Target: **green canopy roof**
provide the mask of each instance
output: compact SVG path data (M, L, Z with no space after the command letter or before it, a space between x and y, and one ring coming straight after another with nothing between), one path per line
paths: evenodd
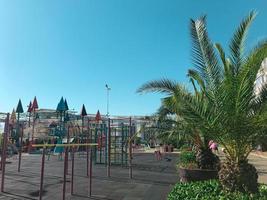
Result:
M66 111L66 107L65 102L63 98L64 97L62 97L59 103L58 103L56 111L61 112L62 112Z
M81 116L83 117L87 115L87 114L84 104L83 104L81 112Z
M65 104L65 110L68 111L69 109L68 104L66 98L64 102Z
M20 98L16 109L16 113L23 113L24 112Z

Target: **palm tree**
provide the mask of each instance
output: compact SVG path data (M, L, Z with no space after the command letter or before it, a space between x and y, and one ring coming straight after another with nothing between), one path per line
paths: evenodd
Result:
M202 17L197 20L191 20L190 27L192 42L192 59L194 67L188 71L188 75L193 87L193 92L188 90L177 82L166 79L148 82L139 88L138 92L161 92L169 95L163 99L163 104L167 106L180 116L197 131L204 135L217 141L225 148L226 154L226 161L221 167L219 175L220 181L224 188L231 191L236 190L243 192L257 192L258 188L257 180L258 176L255 167L249 164L247 158L252 149L253 142L258 138L266 133L266 126L267 114L266 110L267 102L267 85L265 84L257 95L255 93L255 86L256 78L262 62L267 56L267 40L262 41L256 46L249 51L244 50L247 32L256 15L253 10L248 16L243 19L235 32L229 46L229 56L227 56L221 45L212 43L208 35L206 24L206 16Z
M187 100L182 99L181 94L188 96L193 96L197 98L203 98L203 94L196 91L192 94L184 87L180 85L174 81L164 79L162 80L149 82L141 87L137 92L142 92L153 91L166 93L168 96L163 99L159 114L160 114L160 123L166 124L166 115L175 114L176 116L175 120L174 127L169 128L169 134L173 134L179 132L183 129L183 131L187 133L187 137L192 140L196 151L196 161L200 169L210 169L214 170L219 168L219 158L214 154L212 152L208 145L208 142L210 137L204 129L197 129L196 125L197 123L199 127L202 122L201 120L197 121L195 120L193 124L184 117L181 113L181 109L185 108L186 105L184 104ZM167 131L163 129L163 130L166 135ZM167 122L170 122L169 118Z

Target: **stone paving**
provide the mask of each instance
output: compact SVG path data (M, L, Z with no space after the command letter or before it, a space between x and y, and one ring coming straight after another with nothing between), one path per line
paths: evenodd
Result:
M70 196L70 176L68 176L67 183L67 192L66 199L100 199L107 200L160 200L165 199L169 191L178 180L178 175L175 166L177 154L164 155L172 160L168 161L164 159L158 162L151 153L139 153L134 155L133 162L133 178L132 180L128 178L128 169L120 166L111 166L111 178L106 177L106 168L102 165L93 165L93 180L92 197L88 198L88 183L89 179L86 176L86 159L84 156L76 157L75 164L74 195ZM11 163L6 165L6 172L5 193L0 194L0 199L10 200L13 199L38 199L38 194L40 178L40 171L41 155L23 155L22 165L22 169L20 173L17 172L17 160L13 158L11 159ZM46 161L45 168L44 191L43 199L52 200L62 199L63 165L63 161L58 161L56 157L52 157L50 161ZM69 166L71 166L71 162L69 162Z
M261 154L263 153L258 154L256 153L252 153L249 157L249 162L255 166L258 172L259 177L258 181L261 183L263 183L267 184L267 154L265 153Z

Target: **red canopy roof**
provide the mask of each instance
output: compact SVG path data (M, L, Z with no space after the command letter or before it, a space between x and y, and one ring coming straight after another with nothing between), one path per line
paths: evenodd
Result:
M27 112L32 112L32 102L30 100L30 103L29 103Z
M96 121L100 121L101 120L101 116L99 111L98 109L95 119Z
M35 96L32 104L32 110L34 110L38 109L38 103L36 98Z

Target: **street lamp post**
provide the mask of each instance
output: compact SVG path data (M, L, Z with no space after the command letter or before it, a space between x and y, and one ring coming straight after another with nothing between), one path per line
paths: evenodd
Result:
M111 150L110 142L111 132L110 125L109 110L109 93L111 89L106 83L105 87L106 85L107 93L107 112L108 128L108 132L106 136L106 146L107 150L106 153L107 155L106 154L107 161L106 159L107 169L107 176L110 177L110 148Z
M109 116L109 93L111 89L107 84L105 86L107 90L107 119Z
M38 105L37 99L35 96L32 104L33 119L32 135L32 143L33 145L35 141L34 140L35 123L37 118L39 117L38 114L37 112L36 114L36 110L40 107Z

